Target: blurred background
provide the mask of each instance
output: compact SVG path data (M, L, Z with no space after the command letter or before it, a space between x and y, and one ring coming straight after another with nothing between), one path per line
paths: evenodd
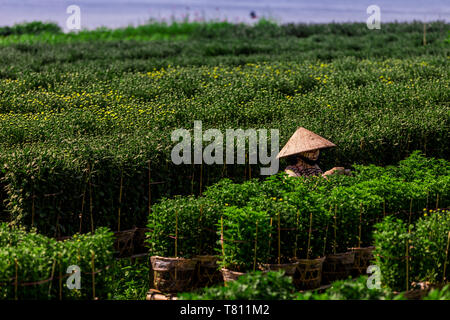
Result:
M365 22L369 16L366 12L368 5L378 5L381 9L381 22L404 21L430 21L439 20L448 21L450 16L450 0L444 0L346 0L320 0L310 1L288 0L190 0L134 0L130 1L118 0L0 0L0 25L4 26L19 23L39 20L57 23L67 31L65 26L68 15L65 9L70 5L78 5L81 9L81 21L83 29L93 29L103 26L112 28L143 24L152 19L165 22L186 20L193 21L226 21L234 23L252 23L262 18L270 19L279 23L297 22L312 23L343 22Z

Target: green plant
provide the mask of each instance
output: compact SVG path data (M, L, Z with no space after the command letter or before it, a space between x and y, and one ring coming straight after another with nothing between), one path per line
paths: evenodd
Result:
M369 289L366 284L367 280L367 276L361 276L356 279L341 280L333 282L330 288L323 293L309 292L303 293L299 293L296 298L298 300L393 300L403 300L404 298L400 295L395 296L389 289Z
M444 265L450 265L450 257L448 257L447 248L450 241L450 210L432 210L434 211L425 212L423 216L416 222L412 238L411 263L412 274L416 281L427 281L433 283L440 283L450 277L450 271L447 267L444 275Z
M235 281L230 282L226 287L213 287L204 289L200 292L188 293L184 293L180 295L180 299L185 300L284 300L293 299L295 289L292 283L292 279L284 276L284 272L270 272L264 273L257 271L243 275Z
M224 210L223 215L218 221L216 229L219 237L217 252L221 254L220 267L227 268L236 271L242 272L255 271L259 263L267 263L269 255L269 246L268 242L271 231L270 221L270 217L266 211L256 211L249 207L238 208L236 207L229 207Z
M1 244L0 251L0 299L55 299L60 298L67 299L92 299L94 295L93 291L95 287L95 298L107 298L110 273L112 269L113 255L113 234L105 228L100 228L96 230L95 234L75 235L71 240L57 241L39 234L34 230L28 231L18 227L10 227L5 224L0 224L0 240ZM66 286L66 269L72 265L79 265L81 272L81 289L69 290ZM59 283L61 277L61 288Z
M122 259L115 262L113 273L111 276L111 281L110 292L107 299L118 300L144 300L149 289L151 281L149 276L150 274L150 263L147 259L132 261L129 259Z
M386 217L383 222L375 226L376 229L374 235L376 248L374 252L376 259L376 264L380 267L383 283L394 290L406 290L411 282L420 282L427 281L437 284L442 282L445 276L448 277L448 268L444 276L444 265L448 264L447 249L449 239L450 221L450 215L448 210L430 210L413 225L407 226L407 224L400 220L392 217Z
M390 216L385 218L382 222L376 225L374 234L375 244L374 254L377 267L379 265L383 284L394 290L401 291L406 289L406 266L407 246L410 246L409 242L410 238L407 225L399 219Z
M152 213L148 216L148 223L147 227L151 230L147 233L147 242L151 255L158 255L167 257L171 257L175 256L189 258L195 255L214 255L217 238L215 231L215 225L220 215L220 206L206 198L184 197L177 197L173 199L165 199L153 207Z

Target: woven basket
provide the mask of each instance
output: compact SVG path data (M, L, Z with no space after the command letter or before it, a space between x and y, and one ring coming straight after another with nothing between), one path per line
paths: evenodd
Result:
M299 290L307 290L314 289L320 287L321 282L322 278L322 270L325 257L314 259L297 259L297 266L293 281L295 286Z
M221 271L225 285L227 285L228 282L237 280L240 276L244 275L245 273L234 271L224 268L222 268Z
M115 238L114 245L115 250L118 252L118 257L124 257L131 256L134 252L134 239L135 229L129 229L131 230L119 231L115 232L114 234Z
M196 287L200 288L202 287L206 287L218 284L222 281L222 276L220 271L219 271L217 263L218 259L216 256L206 255L196 256L192 259L197 262L197 268L196 272L195 283Z
M156 289L166 293L185 292L193 289L193 280L195 273L197 262L191 259L179 258L171 258L155 256L151 256L151 260L152 268L154 272L154 285Z
M271 271L275 271L284 270L286 276L290 276L293 277L295 273L297 268L298 262L291 262L293 263L277 264L261 264L259 267L261 270L266 272Z
M331 254L326 256L323 266L322 275L322 284L329 284L334 281L347 279L350 275L352 268L354 264L355 254L354 252L344 252L346 253Z
M352 277L358 277L359 275L366 274L367 270L367 269L371 263L374 257L373 255L373 251L375 248L374 246L370 246L372 247L352 248L347 249L355 253L355 257L353 266L351 272Z

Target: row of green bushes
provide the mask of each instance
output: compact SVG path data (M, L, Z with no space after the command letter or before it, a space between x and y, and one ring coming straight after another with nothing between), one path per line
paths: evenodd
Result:
M108 296L110 284L110 278L112 270L114 248L113 246L114 240L113 233L104 228L100 228L93 234L74 235L70 240L58 241L40 234L34 230L28 231L24 228L7 226L4 222L0 227L0 299L85 299L104 298ZM81 289L68 289L66 283L68 277L67 268L73 265L79 266L81 273Z
M437 284L450 280L450 256L448 251L450 242L450 210L424 211L423 217L413 224L389 216L381 223L377 225L374 233L375 243L375 253L376 263L380 268L384 284L395 290L406 290L411 288L411 283L426 282Z
M0 37L11 36L15 36L27 34L38 35L44 33L58 34L63 32L57 24L53 23L46 23L38 21L32 21L34 22L22 23L16 24L12 26L4 26L0 27Z
M327 35L353 37L368 35L374 32L367 28L365 23L340 23L318 24L292 23L280 25L261 18L256 24L248 25L243 23L237 24L226 22L199 22L175 21L171 23L151 21L143 25L115 29L99 28L95 30L85 30L75 33L63 34L61 29L56 23L45 23L37 21L10 26L0 27L0 36L7 37L0 42L7 43L32 43L48 41L52 43L79 41L108 40L131 40L143 41L169 39L171 40L190 39L245 38L251 39L264 38L295 37L302 38L314 36ZM423 23L418 21L407 23L385 23L378 33L389 35L398 33L411 34L421 34L423 30ZM432 35L437 32L442 32L446 25L443 21L427 22L427 33ZM390 41L396 40L391 36Z
M425 158L419 153L415 153L395 167L357 166L352 176L333 176L328 179L314 177L293 179L281 174L268 178L262 182L252 180L238 185L226 179L208 189L202 197L180 197L164 200L154 206L148 220L148 241L151 255L191 257L195 255L222 255L221 266L241 271L250 271L260 263L288 262L293 258L314 258L336 252L345 252L348 248L369 246L373 244L372 232L375 224L388 215L394 215L404 221L416 221L422 213L422 209L447 205L449 199L450 165L448 161Z

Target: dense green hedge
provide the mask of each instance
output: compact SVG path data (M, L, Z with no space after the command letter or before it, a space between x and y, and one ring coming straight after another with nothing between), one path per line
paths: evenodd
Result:
M105 228L98 228L94 234L74 235L70 240L58 241L39 234L34 230L30 231L17 227L10 227L6 224L0 224L0 299L59 299L61 294L61 299L92 299L94 291L92 273L95 272L95 296L99 298L106 298L109 291L109 278L112 268L114 250L113 245L113 234ZM81 290L69 290L66 285L67 276L66 271L70 265L78 265L81 270ZM94 261L94 270L91 268ZM61 279L61 292L59 279Z

